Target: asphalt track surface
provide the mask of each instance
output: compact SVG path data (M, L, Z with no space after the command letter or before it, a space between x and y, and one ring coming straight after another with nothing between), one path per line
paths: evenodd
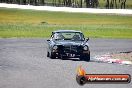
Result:
M89 41L91 53L91 60L90 62L80 61L76 58L62 60L60 59L51 59L47 57L46 56L46 48L47 46L46 39L40 38L36 38L32 39L28 38L6 38L8 39L1 38L0 41L0 88L132 88L132 83L126 84L86 84L83 86L78 85L76 81L76 70L79 65L82 65L86 72L90 74L92 73L99 74L128 74L132 75L132 65L125 65L115 64L101 63L94 61L93 60L93 56L104 53L117 52L127 51L131 51L132 49L132 39L90 39Z

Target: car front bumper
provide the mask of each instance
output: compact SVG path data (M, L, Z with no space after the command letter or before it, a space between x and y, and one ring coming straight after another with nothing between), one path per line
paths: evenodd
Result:
M63 51L60 52L56 50L54 50L52 51L52 55L54 55L54 56L62 58L63 57L76 58L78 58L83 55L87 55L91 52L90 51L86 51L78 52L61 52Z

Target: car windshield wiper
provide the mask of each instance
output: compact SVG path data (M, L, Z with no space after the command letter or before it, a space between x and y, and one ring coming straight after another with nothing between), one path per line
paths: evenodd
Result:
M71 40L73 39L67 38L63 39L66 40Z
M56 41L59 40L65 40L63 39L55 39Z
M70 39L73 41L82 41L84 40L78 39Z

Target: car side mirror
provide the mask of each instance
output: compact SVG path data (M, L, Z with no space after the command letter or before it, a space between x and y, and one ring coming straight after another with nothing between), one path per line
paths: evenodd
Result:
M49 42L51 40L48 39L47 41Z
M89 41L89 36L86 40L86 42Z

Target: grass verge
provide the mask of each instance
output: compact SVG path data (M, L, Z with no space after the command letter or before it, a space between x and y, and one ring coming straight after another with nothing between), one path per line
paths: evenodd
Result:
M64 29L81 30L87 38L88 37L92 37L109 38L132 38L132 16L111 15L103 14L93 14L77 13L73 13L57 12L39 11L30 10L26 10L12 9L0 8L0 37L4 38L13 37L49 37L52 31L60 29Z

